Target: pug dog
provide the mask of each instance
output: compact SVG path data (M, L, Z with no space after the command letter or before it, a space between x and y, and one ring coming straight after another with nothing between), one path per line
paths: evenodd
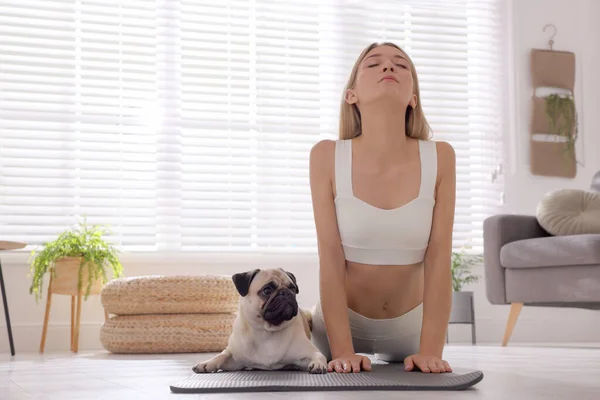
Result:
M314 374L327 374L327 363L326 358L311 341L311 316L309 312L300 309L296 299L299 289L295 276L291 273L279 268L273 269L258 269L233 275L232 280L240 296L238 311L226 348L219 354L212 358L196 364L193 368L194 373L204 373L221 371L252 370L272 370L283 369L304 370Z

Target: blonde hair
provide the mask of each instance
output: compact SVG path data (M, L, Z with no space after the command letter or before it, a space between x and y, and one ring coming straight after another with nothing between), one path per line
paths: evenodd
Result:
M421 105L418 79L415 67L412 61L406 53L398 45L388 42L381 43L373 43L364 49L356 61L349 78L343 93L340 112L339 129L339 139L351 139L362 134L360 112L356 104L350 104L346 102L345 97L347 90L354 88L357 75L358 67L367 54L376 47L385 45L394 47L402 52L405 56L410 66L413 82L413 93L417 98L416 107L408 106L406 110L405 119L405 128L406 136L417 139L426 140L430 140L431 129L424 115Z

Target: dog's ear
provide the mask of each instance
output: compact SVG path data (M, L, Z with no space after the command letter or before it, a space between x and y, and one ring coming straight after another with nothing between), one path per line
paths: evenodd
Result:
M241 273L237 273L232 276L233 281L237 290L242 297L244 297L248 294L251 283L254 278L259 271L260 273L260 269L256 269L254 270Z
M293 282L296 289L295 291L297 295L299 292L299 288L296 279L295 275L293 273L286 271L282 269L282 271L286 273L290 278Z

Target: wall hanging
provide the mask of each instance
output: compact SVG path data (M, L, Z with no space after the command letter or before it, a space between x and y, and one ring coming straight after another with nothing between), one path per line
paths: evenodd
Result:
M531 49L531 73L533 89L530 146L530 168L532 173L536 175L572 178L576 176L577 170L577 156L575 148L575 143L578 133L577 112L574 100L575 70L575 54L571 52L554 50L553 46L557 28L553 25L549 24L544 27L544 31L549 27L554 28L554 32L549 42L549 49Z

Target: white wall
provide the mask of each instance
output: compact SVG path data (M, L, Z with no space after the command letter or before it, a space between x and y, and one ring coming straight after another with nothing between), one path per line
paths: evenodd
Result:
M514 99L511 110L515 119L508 134L505 175L505 199L504 210L510 213L535 214L538 201L550 191L562 188L588 189L593 175L600 169L600 76L597 72L600 61L600 28L597 24L597 19L600 14L600 0L513 0L512 13L513 18L512 45L514 83L512 87ZM554 24L558 30L554 40L554 49L574 52L576 56L576 76L575 97L580 119L580 137L576 144L577 156L585 165L579 165L577 175L574 179L534 176L529 171L529 135L530 101L532 93L529 64L531 48L547 48L552 29L543 32L543 27L549 23ZM557 342L572 341L600 341L600 312L587 310L536 308L525 307L515 329L513 340ZM482 340L496 338L508 312L508 306L489 306L481 291L479 306L482 329Z
M600 86L600 77L597 72L600 61L600 29L597 24L597 19L600 14L600 2L593 0L514 0L513 5L513 45L514 85L512 86L514 99L511 110L515 115L506 149L508 153L505 166L506 198L505 208L507 212L534 214L539 200L549 191L562 188L589 189L592 175L600 169ZM579 165L577 175L574 179L534 176L529 172L529 131L530 105L532 93L529 62L531 48L548 48L548 41L552 32L552 28L542 31L544 26L549 23L554 24L558 30L554 40L554 50L574 51L576 58L576 75L575 98L580 120L580 136L576 143L577 157L585 166Z
M600 77L595 73L600 61L600 27L596 26L595 16L600 15L600 1L588 0L517 0L513 6L512 55L514 59L514 103L510 106L515 118L507 135L507 147L513 154L508 157L505 170L506 192L505 211L533 214L538 201L547 191L564 187L587 188L594 172L600 168ZM576 93L582 125L580 131L583 137L577 144L577 150L585 163L574 180L533 176L529 173L528 158L528 126L529 100L531 93L528 62L530 47L542 48L547 45L547 35L541 31L545 23L554 23L559 30L555 40L555 49L575 51L577 58L577 80ZM318 296L318 280L317 259L313 257L291 257L287 259L267 257L252 262L241 260L227 264L220 264L215 259L181 258L168 258L150 255L141 260L135 260L127 256L122 259L127 276L150 275L198 275L204 273L229 275L256 267L264 268L281 266L295 273L300 283L299 303L303 307L312 307ZM513 334L512 343L537 342L597 342L600 335L600 312L581 310L527 308L523 310ZM37 304L28 293L27 256L4 254L2 258L17 351L36 351L39 345L45 300ZM501 342L508 311L508 306L492 306L486 301L482 282L469 288L475 291L476 303L477 337L480 343L497 344ZM70 300L67 296L54 296L46 347L48 351L69 349ZM98 335L103 319L103 314L98 297L93 297L83 305L80 350L101 348ZM468 342L470 338L470 326L450 326L450 342ZM0 317L0 352L8 352L8 342L4 326L4 319ZM483 270L479 268L475 272L483 276Z

